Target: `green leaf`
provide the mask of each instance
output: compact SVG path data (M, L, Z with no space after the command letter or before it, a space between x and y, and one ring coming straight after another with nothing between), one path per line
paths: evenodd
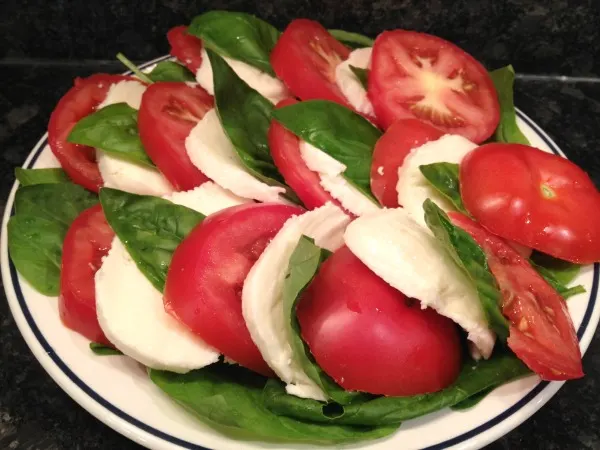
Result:
M179 205L158 197L137 195L114 189L104 188L100 192L100 200L107 221L126 249L140 270L159 291L163 291L167 272L174 252L183 239L206 217L195 210Z
M64 171L59 168L37 169L28 169L17 167L15 170L15 176L21 185L22 186L27 186L41 184L66 183L71 181L70 180Z
M98 343L94 342L90 342L89 346L91 351L95 353L96 355L100 356L123 355L122 352L114 348Z
M274 413L308 421L349 425L374 426L397 425L404 421L425 415L460 403L479 393L490 390L503 384L532 373L514 354L498 352L489 359L476 362L470 361L464 365L459 376L453 385L439 392L407 397L380 397L364 402L353 403L345 406L324 405L316 400L298 398L287 394L282 383L273 379L268 382L263 396L265 405Z
M500 105L500 121L494 135L495 142L516 143L527 145L531 144L518 127L513 95L513 87L515 75L514 68L511 65L489 72L497 92Z
M211 11L194 18L188 29L188 33L196 36L202 40L204 46L222 56L238 60L253 66L266 73L276 76L270 63L270 55L280 36L280 32L268 23L252 15L239 12L219 11Z
M152 71L148 75L151 80L155 82L195 82L195 77L193 73L185 67L173 61L163 61L158 63Z
M494 388L490 388L482 391L469 397L461 402L456 404L451 407L451 409L457 411L461 411L469 409L475 406L479 403L488 395L494 390Z
M502 341L507 341L509 324L502 314L500 306L502 296L494 277L490 271L485 253L467 232L452 224L445 212L428 198L423 205L425 213L425 220L429 228L437 239L449 253L453 259L472 281L476 287L482 307L489 325Z
M457 164L440 162L426 165L421 165L419 168L424 177L428 180L431 185L447 199L452 203L456 210L465 214L469 214L463 204L460 192L459 175L459 165Z
M153 163L146 153L139 136L137 117L137 110L131 107L126 103L116 103L105 107L81 119L72 129L67 139L70 142L93 147L131 162L154 168Z
M330 29L329 32L333 37L345 45L351 48L357 48L372 47L375 41L373 39L361 34L337 29Z
M368 88L368 79L369 73L370 71L368 69L360 68L350 65L350 68L356 77L361 83L364 89L367 90Z
M558 282L564 285L567 285L573 281L578 275L581 269L581 265L558 259L546 254L536 251L534 251L531 257L532 262L534 262L538 268L543 269L545 274L551 277Z
M150 77L141 70L131 61L122 53L118 53L116 56L117 59L136 76L142 81L150 85L153 81Z
M15 201L15 215L10 218L7 229L8 245L11 258L17 270L36 290L45 295L54 296L59 295L59 287L63 240L72 222L81 212L97 203L96 197L81 187L72 183L56 183L54 184L38 184L22 187L17 191Z
M343 106L333 102L322 100L310 100L275 109L272 116L286 128L307 142L323 151L348 167L343 175L367 196L376 202L370 190L370 171L372 159L372 155L376 141L381 137L381 132L367 120L358 114Z
M153 370L149 371L151 380L170 397L201 420L224 434L240 439L257 439L281 442L300 442L314 444L346 443L381 438L396 431L396 426L379 426L375 428L344 426L329 424L311 423L275 414L263 405L263 390L267 379L238 366L223 364L215 364L202 369L182 374Z

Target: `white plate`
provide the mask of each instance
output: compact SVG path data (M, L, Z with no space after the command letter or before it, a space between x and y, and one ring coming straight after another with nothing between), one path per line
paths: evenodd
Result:
M307 446L236 441L219 434L195 419L174 403L150 382L143 367L128 358L120 356L96 357L89 349L87 340L63 327L59 318L56 298L46 297L36 292L18 275L8 256L6 226L13 209L14 194L17 188L16 182L8 199L3 221L0 248L0 259L5 290L12 313L19 328L32 352L52 378L78 403L100 420L132 440L152 449L246 449L269 448L276 449L307 448ZM561 382L542 382L534 375L497 388L475 407L465 412L441 411L416 420L405 422L395 434L385 439L347 446L351 448L402 450L425 449L473 449L480 448L504 435L527 419L548 401L563 386ZM587 292L569 300L568 304L578 335L582 352L586 351L600 318L600 309L596 301L600 269L597 264L583 269L576 282L584 285ZM564 156L556 144L529 118L519 111L519 125L534 146ZM45 135L32 151L24 164L26 168L54 167L58 165L47 145ZM167 57L149 62L147 67Z

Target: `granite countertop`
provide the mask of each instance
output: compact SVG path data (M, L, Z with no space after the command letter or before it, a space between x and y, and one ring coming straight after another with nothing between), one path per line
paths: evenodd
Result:
M534 2L452 2L456 26L491 27L479 17L486 4L492 14L503 13L510 38L476 39L452 28L446 32L439 31L431 20L412 18L411 27L438 33L463 45L492 67L511 61L524 74L516 81L516 104L544 129L573 160L588 171L596 184L600 187L600 80L593 77L600 72L600 59L595 41L598 37L598 12L592 2L579 2L572 8L567 1L550 2L551 6L541 6ZM174 0L169 2L147 2L156 19L150 29L143 31L124 1L111 2L110 8L97 7L98 33L105 33L106 43L89 41L87 52L73 36L77 11L82 1L69 10L48 6L63 22L63 28L47 26L45 32L49 39L34 45L18 26L10 36L6 33L11 25L0 21L0 30L10 44L0 58L0 209L4 209L5 202L13 182L13 169L21 164L44 131L52 108L75 76L102 71L122 71L121 66L109 60L111 55L122 49L135 59L149 59L166 52L164 31L200 10L186 2ZM0 300L0 449L132 449L140 447L103 425L67 396L50 378L29 351L14 322L2 290ZM547 450L600 449L600 411L596 381L600 379L600 348L597 335L584 358L585 378L567 383L539 412L515 430L489 446L489 450L542 448ZM327 9L336 3L330 0L319 3L319 17L328 24L371 32L389 26L406 12L405 2L377 1L355 1L350 12L333 14ZM269 2L262 15L280 26L296 13L290 1L283 1L284 13L279 14ZM24 1L25 8L12 17L18 21L32 19L29 7L43 8L38 2ZM110 33L110 17L122 15L125 25L119 22L116 33ZM443 1L430 1L431 14L443 15ZM523 26L533 33L550 33L547 40L530 39ZM232 8L252 10L251 2L235 2ZM499 25L489 31L494 36L507 36ZM30 20L29 26L38 33L44 24ZM507 59L514 49L518 61ZM311 2L302 2L302 10L308 10ZM564 78L548 74L568 75ZM118 42L114 49L109 42ZM588 9L579 9L584 3Z

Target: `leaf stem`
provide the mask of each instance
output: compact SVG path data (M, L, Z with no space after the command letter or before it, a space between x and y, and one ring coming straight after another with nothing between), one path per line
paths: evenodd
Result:
M117 53L116 57L122 64L130 70L141 80L146 83L151 84L154 82L144 73L131 61L121 53Z

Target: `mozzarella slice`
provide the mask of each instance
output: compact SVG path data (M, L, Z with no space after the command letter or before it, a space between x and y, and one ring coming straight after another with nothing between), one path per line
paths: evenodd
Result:
M309 169L315 172L319 175L321 186L347 210L356 216L360 216L366 213L376 211L380 208L358 189L346 180L343 174L346 169L345 165L329 155L305 141L301 140L300 145L301 156Z
M280 195L285 193L285 188L277 186L270 186L254 177L243 164L229 139L225 133L218 117L216 109L209 110L192 130L186 139L185 144L186 150L193 164L208 177L224 188L229 190L238 196L255 199L264 202L284 202Z
M111 342L126 355L151 368L182 373L214 363L218 360L219 354L214 348L210 347L164 310L162 295L140 271L119 239L115 237L109 252L95 276L96 300L98 321L102 329ZM206 183L191 191L174 193L169 199L175 203L184 205L207 215L217 210L246 202L236 198L212 183Z
M290 93L282 82L278 79L244 62L225 57L224 59L234 72L253 89L269 100L273 103L277 103L286 98L290 97ZM196 80L209 94L214 95L214 84L212 67L206 49L202 48L202 62L196 73Z
M384 210L358 218L347 227L343 240L350 249L365 265L386 282L409 297L420 300L422 307L431 307L440 314L449 318L463 328L468 334L468 338L486 359L491 355L495 340L495 336L487 322L475 288L467 277L437 240L413 220L403 208Z
M162 196L173 191L173 187L158 170L130 162L97 149L96 157L101 176L104 182L104 186L142 195ZM113 104L125 102L134 109L139 109L146 86L137 81L125 80L111 85L104 100L97 108L100 109Z
M398 201L415 221L428 230L424 218L423 204L426 199L430 199L445 211L456 210L451 203L433 187L420 171L419 166L440 162L460 163L466 154L478 146L460 135L444 135L440 139L429 142L415 149L407 156L398 172L399 178L397 185Z
M335 73L335 77L336 83L352 107L359 112L367 115L374 116L374 109L367 95L367 91L351 69L351 66L367 70L370 66L372 48L360 48L351 52L348 59L339 64L336 68Z
M289 219L263 252L248 274L244 284L242 295L242 307L243 315L252 338L267 363L286 385L286 392L299 397L324 401L328 398L322 391L306 374L293 352L284 321L283 304L283 286L290 258L303 234L313 238L318 246L334 251L343 245L343 232L350 220L342 210L330 203L319 208Z

